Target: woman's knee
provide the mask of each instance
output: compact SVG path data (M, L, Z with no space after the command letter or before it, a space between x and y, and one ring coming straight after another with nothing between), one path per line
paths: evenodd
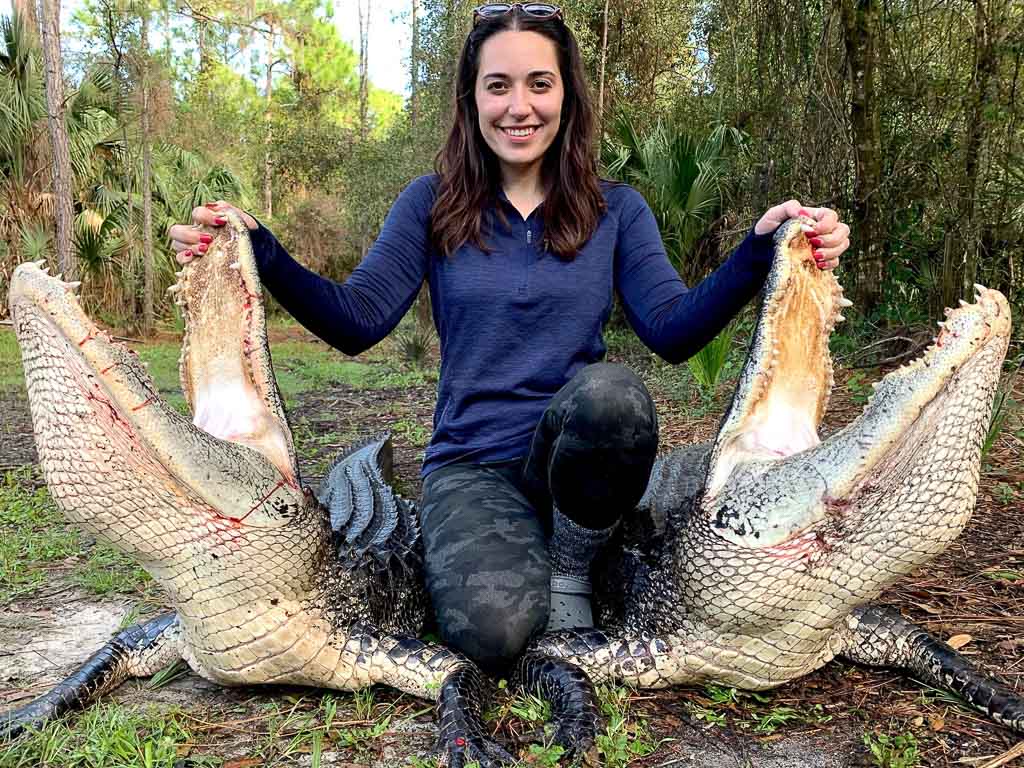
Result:
M603 443L610 437L619 437L629 443L645 444L657 441L657 418L653 399L640 377L627 367L610 363L595 363L581 370L574 379L567 415L567 423L563 425L579 433L590 434Z

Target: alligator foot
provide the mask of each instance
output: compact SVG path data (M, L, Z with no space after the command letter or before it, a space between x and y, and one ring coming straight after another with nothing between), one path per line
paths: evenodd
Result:
M997 722L1024 734L1024 697L999 681L987 677L973 667L967 659L920 627L905 619L898 611L888 607L868 605L854 610L848 618L840 638L844 643L840 655L855 662L870 665L902 668L927 685L956 693L972 706Z
M484 697L490 685L475 666L466 665L448 675L441 687L438 702L439 735L437 747L441 764L450 768L464 768L475 764L482 768L494 768L515 763L515 758L487 735L482 724L482 711Z
M595 745L600 719L593 685L582 669L568 662L538 653L527 653L520 659L516 672L518 681L524 688L537 694L551 702L553 717L556 726L553 743L564 748L563 759L567 764L574 764L577 760L590 761Z
M52 689L28 704L0 715L0 740L16 738L30 729L39 730L49 722L76 707L84 706L102 694L115 688L130 677L145 677L153 674L171 661L179 657L177 616L173 613L162 615L146 623L132 626L120 632L87 660L82 666Z

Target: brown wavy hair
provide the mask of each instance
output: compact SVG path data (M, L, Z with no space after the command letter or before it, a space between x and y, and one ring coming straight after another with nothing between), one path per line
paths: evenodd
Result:
M541 173L546 195L542 206L546 248L561 258L571 261L592 235L606 206L600 187L593 141L595 120L580 53L574 37L561 19L537 20L517 9L497 18L482 18L468 35L460 55L455 90L455 118L445 144L436 157L435 169L441 180L431 214L431 241L438 252L450 256L467 241L487 252L483 230L484 207L496 200L502 182L498 160L479 132L475 91L480 51L485 41L499 32L508 30L536 32L551 40L556 47L564 90L559 131L544 156Z

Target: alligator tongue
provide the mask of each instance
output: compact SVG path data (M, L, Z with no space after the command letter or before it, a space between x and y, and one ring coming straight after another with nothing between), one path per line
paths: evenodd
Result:
M172 289L185 315L186 329L180 361L182 389L193 411L195 426L218 438L251 447L270 461L289 482L297 481L298 475L291 435L272 368L260 285L247 228L235 215L229 213L227 226L217 232L205 256L190 263L181 274L181 279Z

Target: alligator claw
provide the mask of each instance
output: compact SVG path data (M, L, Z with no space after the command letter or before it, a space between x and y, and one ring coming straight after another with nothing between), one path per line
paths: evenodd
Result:
M467 735L463 736L447 737L438 747L440 765L450 768L466 768L470 766L479 766L479 768L500 768L504 766L510 766L516 763L515 758L497 743L482 735Z

